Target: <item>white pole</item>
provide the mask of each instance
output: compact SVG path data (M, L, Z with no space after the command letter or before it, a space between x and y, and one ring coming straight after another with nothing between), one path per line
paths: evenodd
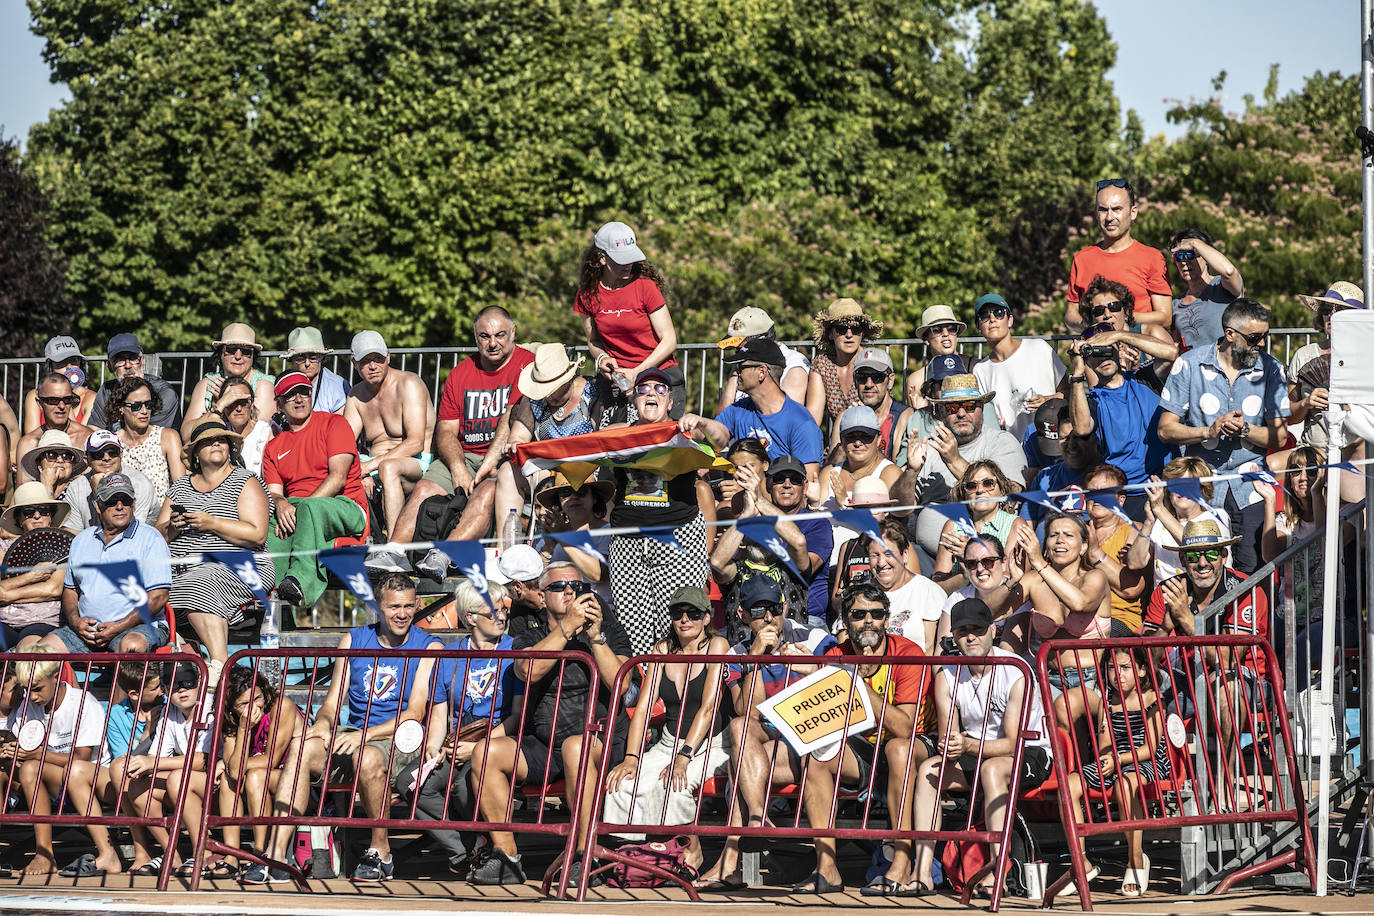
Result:
M1313 746L1320 754L1317 798L1320 804L1317 836L1316 891L1318 896L1326 896L1331 809L1330 793L1331 757L1334 736L1331 724L1334 713L1332 692L1333 686L1333 661L1335 654L1336 597L1338 576L1340 513L1340 469L1332 467L1328 471L1323 584L1323 601L1320 660L1320 685L1308 726L1313 734ZM1339 424L1339 410L1330 408L1327 412L1328 441L1335 441Z

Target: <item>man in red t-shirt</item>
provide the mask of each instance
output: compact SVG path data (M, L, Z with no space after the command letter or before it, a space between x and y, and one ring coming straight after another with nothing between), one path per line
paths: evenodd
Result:
M1172 321L1172 290L1167 279L1162 252L1131 238L1131 225L1138 212L1135 191L1125 179L1107 179L1097 183L1096 202L1096 217L1102 236L1099 241L1077 252L1073 257L1064 321L1070 331L1079 332L1087 322L1080 309L1082 293L1098 275L1122 284L1130 290L1134 301L1134 320L1141 325L1141 331L1167 342Z
M390 537L396 543L412 541L420 505L429 497L462 491L469 496L465 514L471 517L484 516L489 525L495 496L495 480L474 482L474 475L492 444L499 449L498 428L509 407L519 399L518 379L522 369L533 361L532 352L515 344L515 326L509 314L500 306L489 306L479 313L473 325L477 353L464 359L450 372L441 395L431 447L434 460L411 493Z
M331 548L338 537L366 538L368 527L366 503L359 470L360 463L352 428L342 415L313 411L311 382L303 373L290 372L277 381L274 391L279 409L285 417L286 427L266 444L261 473L275 504L275 526L269 526L268 544L277 570L277 596L288 603L310 608L325 590L326 574L315 558L319 550Z
M882 733L848 737L838 753L826 760L819 760L820 751L812 755L804 786L804 802L809 822L813 828L829 827L837 780L853 788L868 790L873 768L878 763L877 746L880 741L887 764L886 790L888 806L894 829L911 830L915 772L933 749L933 741L923 741L920 736L935 729L930 689L932 669L924 665L873 665L858 668L877 719L882 725ZM919 657L924 654L918 645L899 635L887 633L890 606L888 594L873 582L862 582L847 589L839 599L846 639L827 651L826 655ZM912 851L909 839L894 842L893 860L887 873L868 885L885 894L906 880ZM839 884L833 838L816 837L817 867L809 882ZM884 781L878 777L875 787Z

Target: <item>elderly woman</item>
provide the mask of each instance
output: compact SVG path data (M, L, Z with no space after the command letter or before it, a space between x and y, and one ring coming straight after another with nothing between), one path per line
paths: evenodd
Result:
M853 374L853 361L861 349L882 333L882 322L869 319L858 302L848 298L834 300L825 312L817 313L814 320L814 340L817 348L811 369L805 405L818 425L824 430L823 418L828 415L831 423L837 422L847 408L860 403Z
M120 426L116 434L123 444L122 464L143 473L153 485L155 503L160 506L172 481L185 476L186 470L181 455L181 437L177 431L153 425L150 418L162 409L161 399L145 380L135 375L120 381L111 394L107 409L110 415L120 417Z
M231 378L243 378L251 385L259 417L270 418L277 411L273 388L274 378L258 369L255 364L262 349L252 328L242 323L232 323L224 327L221 338L213 342L213 358L217 367L206 373L193 389L181 429L183 439L188 438L198 420L211 410L218 398L226 381Z
M617 535L610 540L608 555L618 620L628 633L634 654L643 654L668 632L667 606L670 598L680 586L704 586L709 573L708 552L703 503L714 512L714 500L708 485L693 471L665 479L647 471L618 468L614 471L617 497L609 522L616 528L672 527L679 548L671 547L645 534ZM635 380L632 405L640 425L664 422L669 418L672 404L671 379L663 369L644 369Z
M21 468L29 479L41 482L54 497L61 497L73 479L80 475L87 465L86 456L82 450L75 447L67 434L58 430L46 430L35 447L26 453L20 461Z
M237 573L217 562L200 562L199 555L205 551L246 549L260 551L265 547L271 511L268 494L259 480L234 462L242 439L218 415L207 415L197 424L184 450L184 457L192 472L173 483L156 525L167 539L176 569L168 603L186 618L209 652L209 685L214 688L228 654L228 628L242 619L242 607L253 600L253 594ZM266 554L256 554L254 568L266 591L275 586L275 570Z
M53 497L45 485L38 481L30 481L17 487L12 504L0 516L0 554L4 554L4 567L0 577L0 632L5 650L19 648L22 642L26 648L59 626L64 570L58 564L67 559L61 545L70 546L71 534L59 529L71 508ZM10 549L22 535L40 529L52 529L53 537L38 553L45 562L33 563L34 557L11 555Z
M242 438L238 462L251 473L260 477L265 446L274 434L271 424L259 417L252 384L245 379L235 378L224 382L220 394L215 403L215 412L225 420L230 429Z
M643 369L656 368L664 370L674 393L674 418L680 418L685 405L685 379L674 358L678 338L665 300L663 276L649 263L630 226L615 221L602 226L582 255L579 286L573 308L581 318L588 345L597 372L625 392Z
M49 339L45 346L43 369L38 376L40 380L51 374L56 373L68 378L72 386L72 395L78 399L71 410L70 417L77 423L83 423L90 414L90 408L96 397L96 391L86 384L85 359L74 339L68 336L58 336ZM29 432L43 423L43 416L38 400L38 393L36 387L25 394L23 406L23 432Z

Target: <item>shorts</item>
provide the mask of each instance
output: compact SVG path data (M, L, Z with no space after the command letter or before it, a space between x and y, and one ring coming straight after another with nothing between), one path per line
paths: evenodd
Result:
M522 785L537 785L546 787L564 777L564 769L561 747L568 736L561 736L551 753L549 746L536 735L525 734L520 736L520 751L525 758L527 773ZM623 759L628 735L628 718L621 718L625 725L617 727L609 748L603 747L603 758L609 754L611 760L617 762Z
M438 485L447 493L452 493L455 488L450 469L446 462L436 456L428 456L431 458L422 475L422 479ZM463 451L464 463L469 473L474 475L483 462L486 455Z
M423 744L414 751L408 754L396 749L393 756L393 739L388 737L367 742L365 746L376 748L381 755L384 768L390 761L390 772L398 773L405 767L417 760L423 752ZM356 765L354 756L335 753L330 756L330 767L327 777L327 784L332 785L347 784L352 782L356 775ZM342 734L359 731L352 727L340 727L337 734Z
M1095 668L1088 667L1082 668L1070 665L1060 669L1055 669L1047 671L1047 677L1053 696L1057 698L1068 690L1074 690L1085 684L1089 689L1094 689L1096 685L1097 673Z
M840 779L840 787L852 791L868 791L871 781L874 792L884 793L888 775L886 757L881 748L881 744L876 745L863 736L851 735L844 742L857 761L859 773L858 778L852 784L844 780L842 773ZM875 764L877 769L876 779L873 779Z
M1048 753L1042 745L1028 745L1023 748L1018 792L1024 792L1038 787L1047 780L1051 772L1051 761ZM976 786L978 758L976 754L964 753L958 760L958 764L965 776L968 786Z
M431 453L423 452L414 457L420 466L422 479L430 467L435 461L435 456ZM360 463L364 463L373 459L373 456L369 455L360 454L359 459ZM379 472L374 469L370 474L374 480L379 479Z
M71 653L116 652L121 651L120 647L127 637L135 634L143 636L150 652L155 650L163 644L163 635L159 628L145 624L140 624L123 632L105 649L97 650L89 645L70 627L62 626L53 630L51 635L57 636L63 643L65 648Z

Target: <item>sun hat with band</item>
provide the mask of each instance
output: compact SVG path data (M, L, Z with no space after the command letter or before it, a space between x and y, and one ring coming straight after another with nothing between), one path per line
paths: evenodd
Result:
M956 334L962 334L966 327L965 323L959 320L951 307L947 305L934 305L926 308L922 313L921 324L916 328L915 337L923 339L928 331L933 327L951 323L957 326Z
M72 456L72 476L76 475L83 471L87 465L87 460L83 451L73 446L70 438L64 431L49 429L44 432L37 444L22 457L20 465L28 477L35 479L40 478L39 463L42 454L53 451L64 451Z
M242 346L261 351L262 347L256 340L256 333L249 325L239 322L227 324L223 329L221 337L213 342L213 348L232 346Z
M292 330L288 337L288 347L284 355L286 359L290 360L299 355L314 354L322 355L328 352L328 348L324 344L321 331L312 326L301 326Z
M49 506L53 511L50 527L59 528L70 512L71 506L61 500L54 498L44 483L36 480L19 485L15 490L12 503L0 516L0 527L6 534L18 536L22 533L19 522L19 510L36 506Z
M589 490L596 494L600 494L603 500L609 500L615 491L615 485L611 481L589 478L580 486L574 486L562 472L557 472L554 476L552 485L540 491L535 498L536 502L548 508L558 508L561 499L573 493Z
M1298 300L1310 310L1314 312L1322 305L1329 305L1335 309L1358 308L1364 308L1364 294L1360 287L1345 281L1336 281L1331 284L1326 292L1319 296L1297 295Z
M287 397L292 391L303 387L313 391L312 381L302 372L294 371L285 374L278 379L274 387L274 397L279 398Z
M898 501L890 495L887 485L878 476L870 476L857 480L845 501L845 507L865 507L869 508L896 505Z
M736 348L748 338L764 334L774 329L775 324L764 310L752 306L739 309L732 317L728 327L728 335L717 343L720 349Z
M521 370L518 383L520 393L534 400L542 400L573 379L585 359L579 355L576 360L570 359L564 345L560 343L544 343L535 348L534 361L528 364Z
M995 391L985 393L981 392L979 382L976 376L970 373L948 375L943 379L939 395L935 400L941 403L969 401L975 401L980 405L985 404L995 397Z
M242 436L231 429L223 418L212 414L205 417L198 421L182 450L183 461L187 466L191 465L199 444L211 439L224 438L230 440L231 447L242 448Z
M1178 549L1180 553L1188 550L1215 549L1230 546L1242 540L1240 535L1224 538L1215 520L1210 518L1200 518L1189 522L1184 526Z
M854 319L862 319L869 327L863 336L868 339L880 337L883 329L883 322L875 320L865 314L862 305L852 298L841 298L833 301L825 311L817 312L813 318L813 340L819 344L825 337L831 324L838 321Z

